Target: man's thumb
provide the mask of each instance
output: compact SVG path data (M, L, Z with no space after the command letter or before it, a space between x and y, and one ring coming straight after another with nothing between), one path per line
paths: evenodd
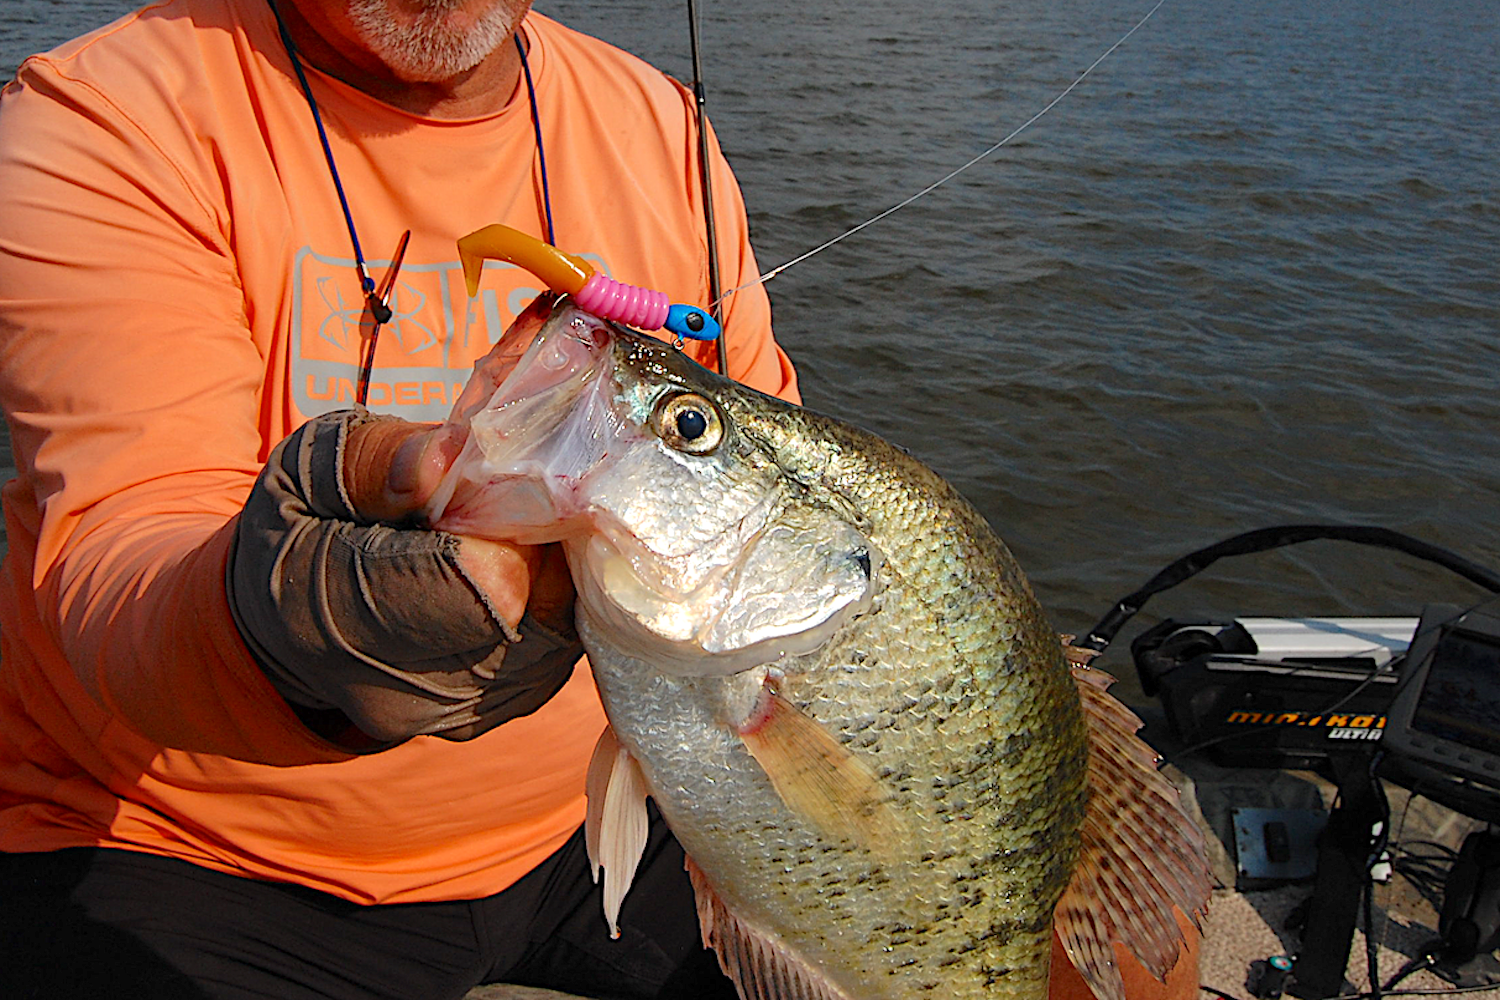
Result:
M376 420L353 427L345 444L342 474L346 491L357 514L372 521L393 522L405 520L425 505L458 455L464 443L464 428L450 424L419 424L398 420Z

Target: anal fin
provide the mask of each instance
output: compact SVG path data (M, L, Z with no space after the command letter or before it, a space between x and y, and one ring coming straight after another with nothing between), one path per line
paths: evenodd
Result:
M1163 980L1176 962L1185 940L1173 908L1198 921L1206 909L1212 879L1204 853L1203 834L1182 807L1177 789L1159 772L1157 754L1135 735L1141 721L1106 690L1113 678L1086 666L1072 667L1089 728L1089 804L1083 825L1078 868L1056 911L1056 927L1069 958L1100 1000L1123 1000L1123 984L1115 960L1114 942L1120 942L1156 979Z
M605 916L613 937L619 938L618 917L624 898L632 883L647 841L649 823L646 806L647 793L645 779L637 762L619 742L612 729L607 727L601 735L592 755L586 778L587 810L585 825L586 847L596 884L603 870Z
M722 970L733 981L742 1000L852 1000L851 995L836 985L816 966L805 960L778 937L735 915L724 902L695 863L688 857L685 865L694 889L704 946L716 952Z

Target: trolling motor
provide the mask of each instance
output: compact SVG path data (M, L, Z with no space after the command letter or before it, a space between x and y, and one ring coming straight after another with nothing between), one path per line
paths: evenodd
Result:
M1316 1000L1339 994L1361 901L1389 837L1389 813L1379 779L1384 777L1466 815L1500 824L1500 620L1488 602L1472 609L1430 604L1419 618L1240 619L1215 622L1164 621L1136 637L1131 649L1145 694L1161 698L1172 737L1221 766L1316 770L1338 783L1339 799L1319 837L1314 896L1308 901L1301 953L1258 964L1252 976L1259 996L1291 995ZM1115 605L1076 646L1101 652L1150 597L1193 577L1221 557L1261 552L1314 539L1342 540L1396 550L1442 566L1493 593L1500 594L1500 574L1412 537L1380 527L1292 525L1244 533L1182 557ZM1440 938L1420 964L1455 982L1500 982L1500 968L1488 954L1500 944L1500 835L1493 831L1469 835L1449 875L1439 923ZM1267 823L1266 852L1275 850Z
M1174 737L1219 765L1317 770L1331 776L1332 761L1341 756L1388 745L1390 711L1403 682L1405 666L1430 650L1430 643L1415 649L1414 640L1434 626L1416 618L1239 618L1232 621L1190 622L1168 619L1143 632L1131 645L1144 693L1161 699ZM1449 551L1389 529L1368 526L1290 525L1245 532L1179 558L1119 602L1074 646L1101 652L1152 596L1183 583L1223 557L1252 554L1314 540L1341 540L1402 552L1443 567L1492 593L1500 593L1500 575ZM1448 758L1414 750L1415 755L1446 770ZM1487 795L1472 804L1482 808ZM1500 756L1500 740L1491 748Z

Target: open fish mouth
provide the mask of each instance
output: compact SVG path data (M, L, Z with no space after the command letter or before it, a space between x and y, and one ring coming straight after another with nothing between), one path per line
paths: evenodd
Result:
M660 668L685 675L729 674L814 650L871 601L881 561L862 531L823 507L801 507L788 490L784 472L741 438L722 401L741 388L693 364L669 347L591 316L564 301L538 304L522 316L477 369L450 419L468 425L469 441L428 508L430 522L442 530L533 544L563 542L580 597L581 614L625 635Z
M613 335L609 323L565 305L552 312L551 299L540 299L518 319L476 369L449 419L468 426L469 436L462 453L430 502L427 511L428 522L451 532L533 544L557 542L586 529L580 482L612 451L626 444L614 437L625 430L610 404Z

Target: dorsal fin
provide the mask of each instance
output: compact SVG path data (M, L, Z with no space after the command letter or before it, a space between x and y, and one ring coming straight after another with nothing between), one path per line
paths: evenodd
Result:
M1201 830L1184 811L1176 788L1158 771L1159 757L1135 735L1142 722L1106 690L1114 678L1086 666L1072 667L1089 728L1089 804L1082 830L1078 868L1056 911L1056 927L1069 958L1100 1000L1123 1000L1123 985L1115 961L1114 942L1120 942L1156 978L1163 980L1176 961L1184 942L1173 906L1198 923L1212 887Z
M646 806L647 791L644 777L636 761L620 743L610 727L606 727L596 745L588 769L586 782L587 810L585 826L586 846L596 884L603 868L605 915L613 938L619 938L618 917L623 899L632 883L647 840L649 822Z
M817 967L805 960L773 933L761 929L731 912L695 863L688 857L685 865L694 889L704 946L716 952L722 970L733 981L742 1000L853 1000L849 994L831 982Z

